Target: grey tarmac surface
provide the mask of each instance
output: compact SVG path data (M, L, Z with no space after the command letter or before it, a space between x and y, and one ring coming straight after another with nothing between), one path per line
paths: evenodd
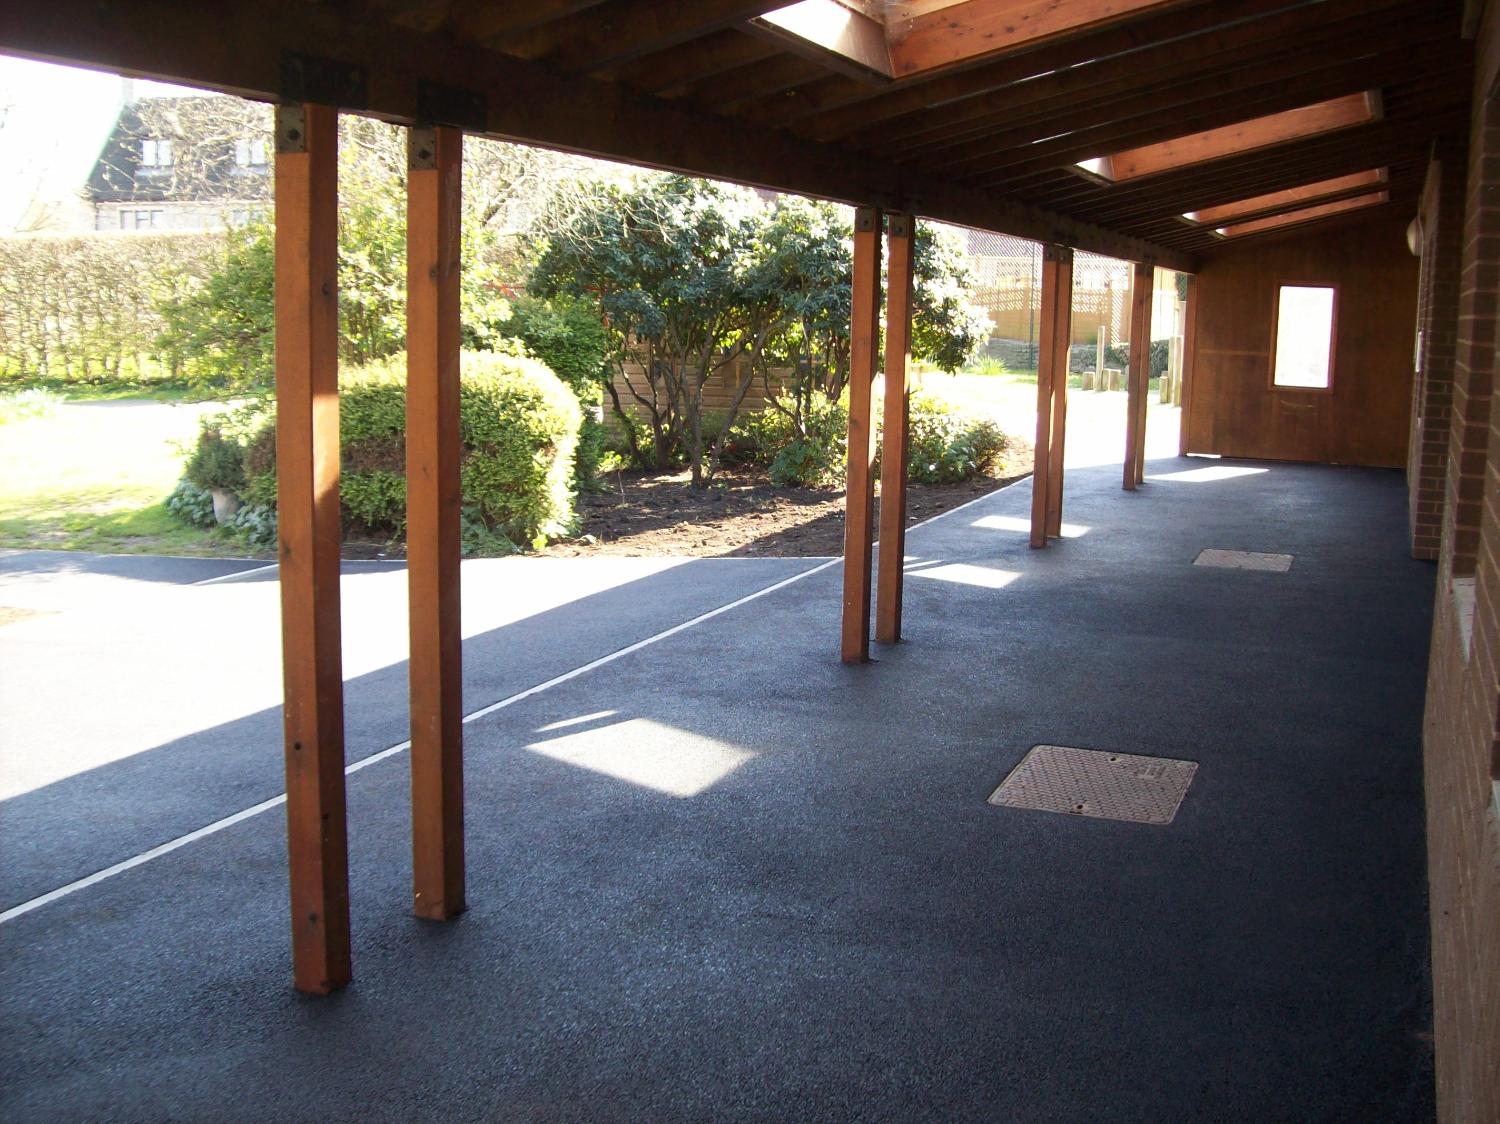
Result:
M349 777L355 983L324 1001L290 991L282 815L263 814L0 925L0 1115L19 1120L1423 1120L1433 1115L1420 729L1434 568L1406 557L1404 490L1399 472L1172 458L1151 462L1139 493L1120 492L1118 466L1068 472L1069 536L1040 553L1026 549L1029 484L991 495L908 536L906 641L856 668L834 659L841 570L835 565L468 725L469 913L445 926L410 919L406 756L385 759ZM274 705L68 775L0 804L9 899L74 878L79 870L277 785ZM696 563L600 584L595 593L515 619L474 605L465 700L481 705L816 563L788 560L755 573L748 562ZM1163 827L990 807L985 798L1038 742L1191 760L1200 766L1173 824ZM351 756L404 735L403 671L393 641L377 637L350 688ZM403 614L398 574L346 578L346 608L383 636ZM1293 554L1286 574L1192 566L1203 548ZM223 610L249 611L256 583L229 582ZM465 577L467 598L508 579L501 563L493 575ZM41 800L15 830L10 808Z

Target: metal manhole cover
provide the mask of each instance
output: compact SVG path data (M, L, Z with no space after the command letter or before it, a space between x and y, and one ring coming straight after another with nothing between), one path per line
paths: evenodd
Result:
M1193 564L1199 566L1284 573L1290 570L1295 556L1288 554L1210 548L1200 551Z
M1099 818L1157 824L1171 824L1198 767L1196 762L1095 751L1052 745L1035 745L988 799L992 805L1057 812Z

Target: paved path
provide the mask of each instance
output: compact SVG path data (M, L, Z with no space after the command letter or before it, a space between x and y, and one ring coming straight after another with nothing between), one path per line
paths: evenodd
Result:
M320 1002L290 992L283 820L273 807L0 925L0 1114L13 1119L1080 1120L1424 1120L1433 1113L1419 738L1433 570L1404 556L1404 493L1399 473L1175 459L1155 460L1139 493L1120 492L1117 465L1069 472L1065 538L1041 553L1026 549L1027 483L999 492L910 533L906 642L853 669L834 660L840 568L801 561L510 560L466 566L467 707L552 684L468 725L469 914L445 927L410 919L406 756L386 755L349 777L356 982ZM251 581L194 587L120 579L92 622L37 618L0 629L7 700L50 689L26 752L82 756L0 807L8 902L44 891L279 791L280 752L274 704L274 585ZM1191 760L1200 767L1174 822L1167 828L989 806L985 797L1038 742ZM351 759L404 738L400 574L346 575ZM1292 553L1286 574L1193 567L1206 547ZM169 741L129 731L183 705L205 708ZM238 670L219 702L198 698L222 659ZM689 624L704 611L775 585L765 595ZM131 736L128 756L88 744Z

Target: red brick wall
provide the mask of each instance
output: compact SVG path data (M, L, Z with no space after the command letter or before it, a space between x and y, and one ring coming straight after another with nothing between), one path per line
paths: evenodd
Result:
M1500 275L1500 104L1488 98L1500 60L1500 17L1492 0L1480 32L1474 117L1469 141L1450 420L1445 470L1445 499L1424 739L1439 1118L1456 1122L1500 1122L1500 835L1493 785L1500 772L1496 737L1500 690L1500 416L1492 397ZM1472 574L1474 608L1466 610L1460 597Z
M1466 145L1460 140L1446 139L1435 143L1421 205L1422 238L1418 317L1419 332L1408 458L1409 509L1413 557L1437 560L1441 545L1457 331L1458 301L1467 174Z

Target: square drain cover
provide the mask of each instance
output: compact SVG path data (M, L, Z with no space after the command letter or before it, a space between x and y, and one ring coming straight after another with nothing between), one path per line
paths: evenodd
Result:
M1198 767L1196 762L1095 751L1052 745L1035 745L990 797L989 804L1126 821L1170 825Z
M1202 550L1194 561L1194 565L1211 567L1286 573L1291 567L1294 555L1279 553L1269 553L1211 548Z

